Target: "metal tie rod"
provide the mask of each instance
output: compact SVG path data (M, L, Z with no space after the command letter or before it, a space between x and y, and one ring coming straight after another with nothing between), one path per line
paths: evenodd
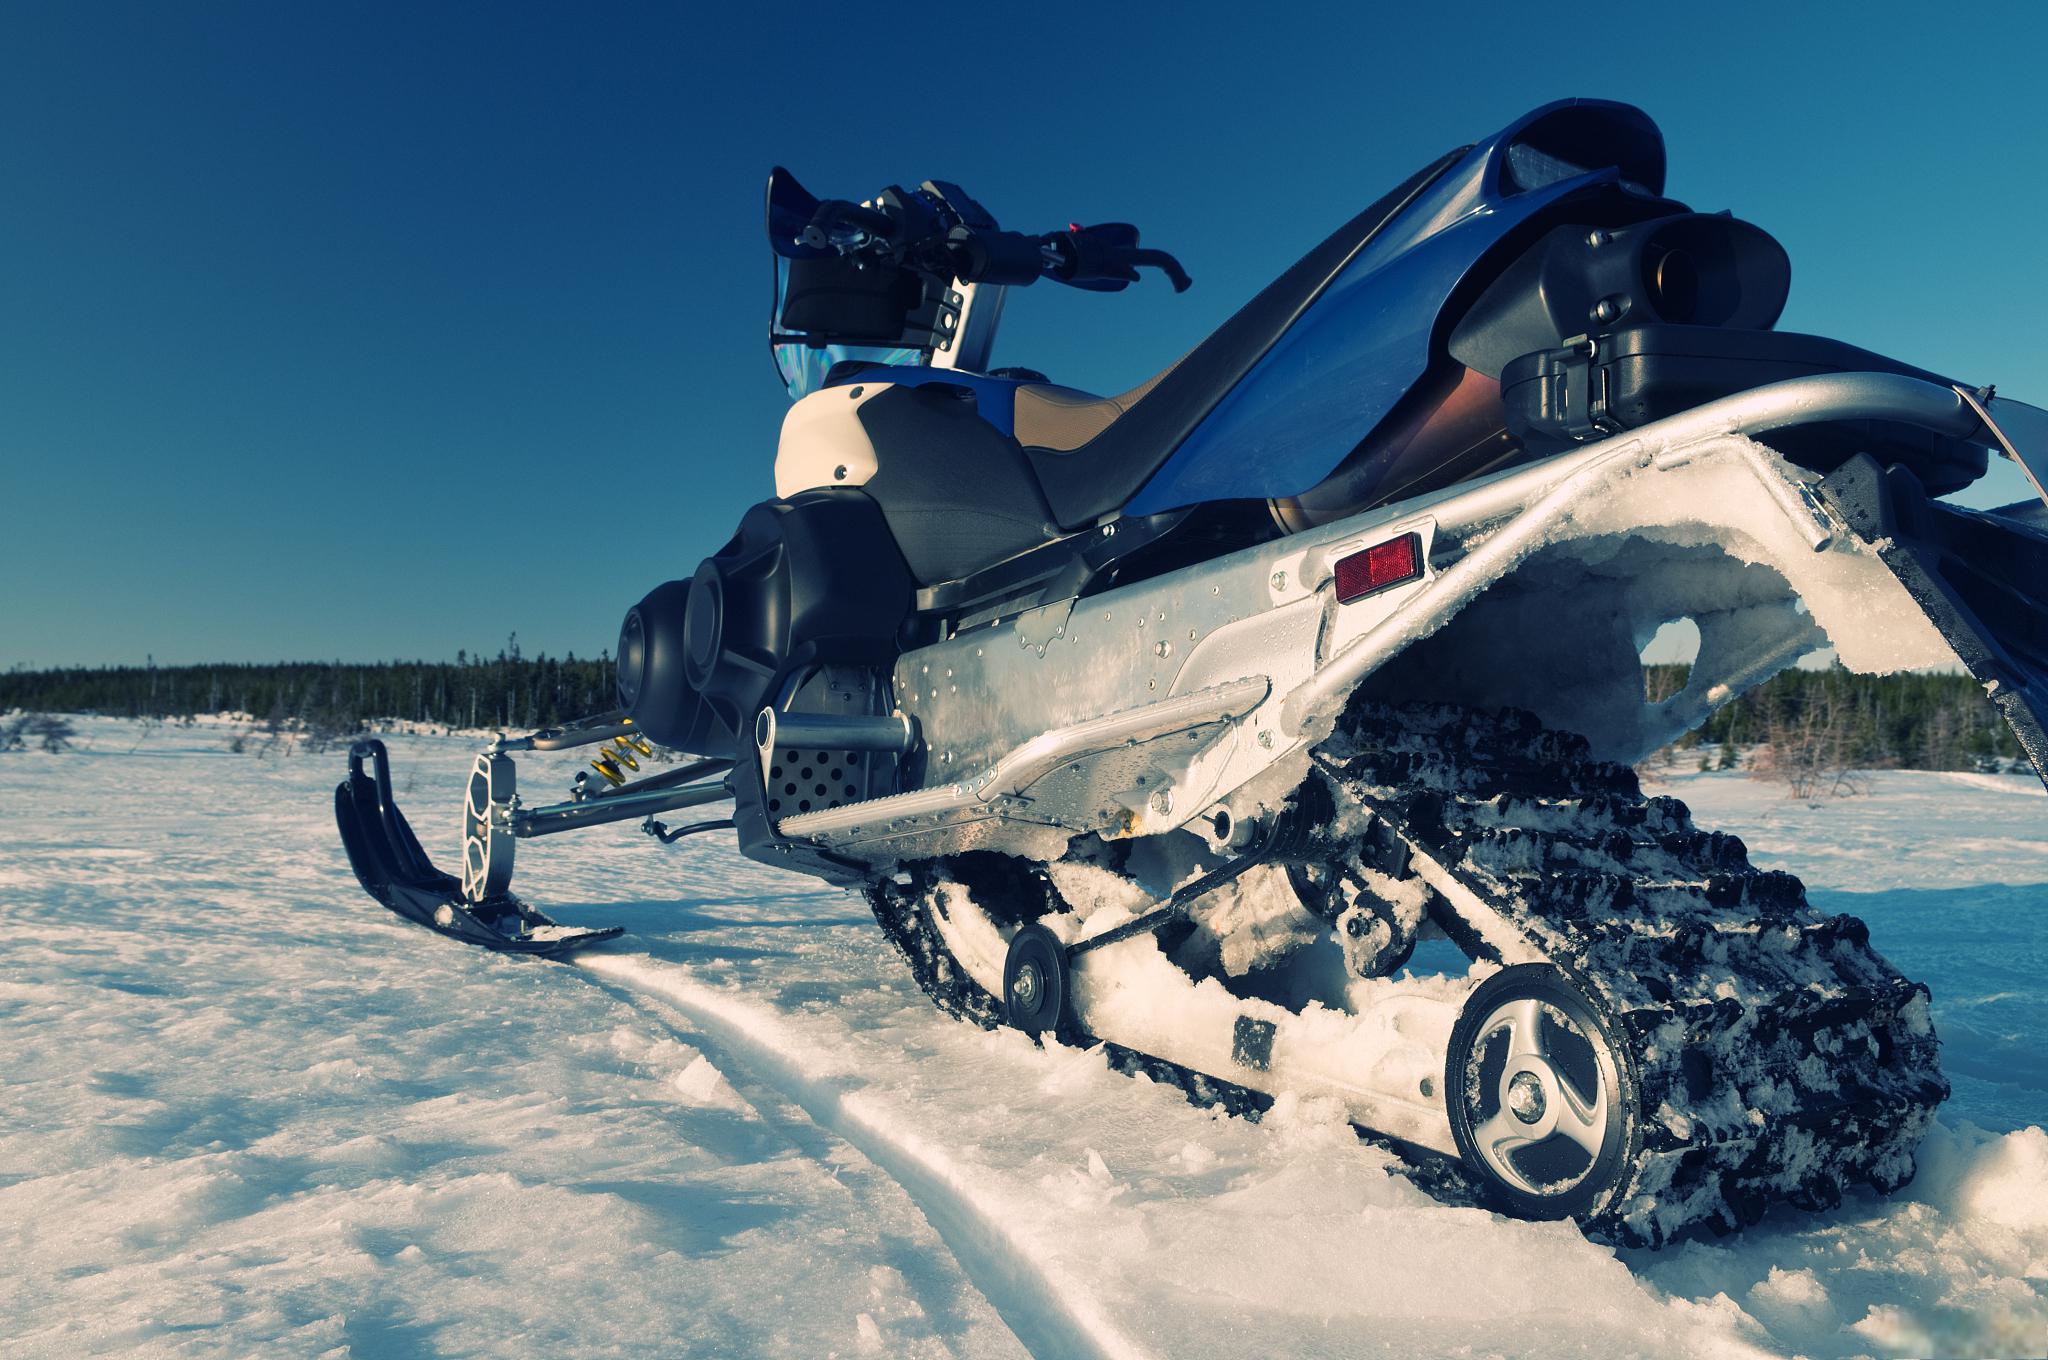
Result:
M617 795L532 808L515 808L511 814L511 832L516 837L527 838L645 817L653 814L722 801L733 796L728 780L721 779L677 789L661 789L638 794Z
M1179 889L1158 907L1109 930L1068 945L1066 951L1068 959L1143 934L1151 933L1185 914L1188 908L1202 896L1230 882L1300 839L1300 818L1290 809L1275 816L1256 846Z

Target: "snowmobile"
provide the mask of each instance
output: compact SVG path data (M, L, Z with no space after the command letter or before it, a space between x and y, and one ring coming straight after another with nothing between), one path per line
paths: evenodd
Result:
M382 745L357 742L335 802L343 843L366 890L403 916L488 948L558 956L618 933L557 925L509 890L517 840L628 820L663 838L730 828L744 856L861 890L929 996L956 1016L1080 1044L1227 1109L1255 1111L1283 1092L1323 1100L1414 1159L1453 1167L1491 1204L1643 1244L1752 1222L1776 1201L1825 1208L1856 1184L1898 1188L1946 1091L1926 990L1889 966L1855 918L1815 912L1796 878L1752 866L1739 839L1697 828L1681 802L1643 794L1631 765L1820 647L1859 673L1959 664L1975 677L2048 779L2048 496L1986 512L1944 501L2007 457L2041 490L2048 473L2048 414L1841 341L1773 330L1790 288L1787 252L1759 226L1666 198L1662 135L1637 108L1581 98L1551 104L1431 162L1330 235L1157 378L1107 397L989 362L1006 289L1042 281L1115 292L1153 271L1185 290L1186 270L1127 223L1012 233L955 184L936 180L859 201L818 199L777 168L766 193L775 285L770 347L792 396L765 499L691 576L657 586L626 613L617 651L617 711L488 746L468 782L460 876L436 870L396 805ZM529 807L516 792L515 752L600 748L564 802ZM1646 699L1642 648L1663 625L1693 620L1699 654L1680 693ZM731 816L670 829L657 817L729 799ZM658 745L689 759L635 778Z

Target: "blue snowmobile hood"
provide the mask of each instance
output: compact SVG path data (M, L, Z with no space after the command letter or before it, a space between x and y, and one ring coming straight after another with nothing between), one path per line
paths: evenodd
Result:
M1226 393L1124 509L1127 515L1146 515L1215 500L1280 498L1301 494L1324 480L1424 376L1445 306L1478 263L1517 228L1564 199L1619 186L1654 199L1664 189L1665 157L1662 135L1647 114L1625 103L1571 98L1537 108L1469 150L1373 235L1247 374Z

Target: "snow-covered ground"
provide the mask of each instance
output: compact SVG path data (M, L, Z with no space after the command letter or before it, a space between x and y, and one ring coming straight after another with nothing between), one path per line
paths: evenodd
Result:
M333 838L330 798L341 756L230 754L224 726L81 722L83 753L0 755L0 1355L1195 1356L1833 1354L2042 1355L2048 1343L2048 798L2025 778L1878 775L1868 796L1809 807L1738 775L1678 775L1665 786L1771 863L1802 873L1825 908L1858 913L1902 971L1931 983L1956 1091L1910 1189L1887 1203L1865 1194L1820 1219L1780 1210L1747 1235L1616 1254L1563 1225L1531 1225L1437 1203L1322 1109L1287 1101L1258 1127L1189 1107L1177 1093L1107 1072L1101 1057L968 1028L934 1012L854 899L748 863L706 837L666 850L627 827L523 846L520 886L564 921L625 924L632 933L569 967L485 955L401 923L360 894ZM430 849L450 860L467 742L414 734L393 742L400 783ZM525 763L529 791L553 788L571 766L562 756Z

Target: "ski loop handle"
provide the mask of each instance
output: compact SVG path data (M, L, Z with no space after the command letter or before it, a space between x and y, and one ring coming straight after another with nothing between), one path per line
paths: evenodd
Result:
M366 738L351 744L349 758L351 784L364 779L363 763L366 758L371 762L373 773L367 777L372 787L379 820L394 854L404 861L399 868L415 881L433 877L437 872L415 848L418 844L398 812L391 794L391 780L387 750L380 739Z

